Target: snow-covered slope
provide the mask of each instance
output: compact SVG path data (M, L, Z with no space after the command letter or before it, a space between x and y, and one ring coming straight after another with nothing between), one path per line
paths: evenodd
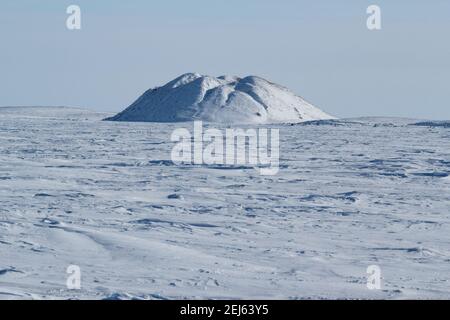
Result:
M197 120L224 123L281 123L286 122L293 123L312 120L329 119L333 117L323 112L282 86L277 85L259 77L251 76L243 78L226 76L218 77L203 76L196 73L187 73L161 87L148 90L135 102L129 107L115 116L104 120L121 121L163 122L175 122Z

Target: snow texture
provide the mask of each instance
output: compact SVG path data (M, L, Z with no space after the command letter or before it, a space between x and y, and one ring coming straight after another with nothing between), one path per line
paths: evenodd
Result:
M162 87L148 90L135 102L122 112L105 120L122 121L161 122L179 122L197 120L222 123L294 123L311 120L328 119L334 118L321 111L287 89L259 77L251 76L243 78L226 76L218 77L203 76L196 73L188 73L177 78Z
M417 298L450 298L449 272L450 252L450 131L446 127L411 126L412 122L401 119L353 119L270 126L280 129L281 148L280 171L277 176L260 176L253 168L189 165L176 167L170 160L171 143L169 137L176 124L110 122L100 121L108 115L67 108L0 108L0 299L223 299L246 298L296 299L309 298L339 299L380 298L394 299ZM370 265L379 265L382 272L382 290L368 290L366 269ZM81 269L81 290L67 290L66 284L68 265L78 265ZM193 123L182 123L190 129Z

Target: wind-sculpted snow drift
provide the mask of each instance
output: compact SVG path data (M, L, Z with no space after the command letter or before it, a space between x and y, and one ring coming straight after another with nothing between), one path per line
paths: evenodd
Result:
M307 102L287 89L259 77L251 76L243 78L224 76L218 78L192 73L183 75L161 87L149 90L130 106L122 112L113 117L105 119L115 121L164 122L177 122L197 120L225 123L296 123L305 121L325 119L332 119L333 117L325 113Z
M409 125L421 120L389 118L359 118L276 126L280 131L280 171L274 176L261 175L250 166L192 165L176 165L169 159L173 144L168 138L179 124L114 122L99 121L110 115L69 108L0 108L0 299L415 299L450 299L448 275L450 256L450 197L450 141L448 128ZM368 266L380 266L382 278L381 290L368 290ZM71 290L67 286L70 265L79 266L81 271L81 290Z

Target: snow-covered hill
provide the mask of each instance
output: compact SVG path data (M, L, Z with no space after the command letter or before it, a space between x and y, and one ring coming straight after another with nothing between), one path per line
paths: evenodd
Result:
M181 76L161 87L148 90L141 97L125 110L115 116L104 120L121 121L161 122L174 122L200 120L211 122L228 123L294 123L313 120L328 119L334 118L320 110L285 88L256 76L250 76L243 78L226 76L216 77L205 76L195 73L189 73Z

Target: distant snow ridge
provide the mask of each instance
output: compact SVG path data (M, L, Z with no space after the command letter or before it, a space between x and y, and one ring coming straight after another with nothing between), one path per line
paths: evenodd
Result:
M412 125L418 126L435 127L437 127L450 128L450 121L425 121L421 122L415 123Z
M250 76L242 78L227 76L215 77L205 76L195 73L189 73L181 76L161 87L146 91L141 97L125 110L118 114L104 120L117 121L165 122L177 122L199 120L208 122L229 123L294 123L313 120L330 119L334 118L310 104L284 87L255 76Z

